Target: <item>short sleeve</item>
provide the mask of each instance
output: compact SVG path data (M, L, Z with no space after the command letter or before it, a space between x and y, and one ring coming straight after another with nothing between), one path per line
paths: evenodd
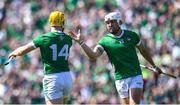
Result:
M102 38L98 43L99 46L100 44L101 48L102 46L104 50L104 42Z
M33 39L33 44L34 42L35 47L40 47L42 43L42 37L43 36L39 35Z
M133 31L134 42L135 40L135 45L140 45L141 42L140 37L139 35L134 32Z

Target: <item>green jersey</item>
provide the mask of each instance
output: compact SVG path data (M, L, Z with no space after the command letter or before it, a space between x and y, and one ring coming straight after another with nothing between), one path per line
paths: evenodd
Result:
M72 46L72 38L65 34L66 33L60 32L48 32L48 33L41 35L37 36L33 41L33 42L35 46L40 48L41 55L43 64L44 64L44 74L48 74L64 72L69 71L68 60L70 47Z
M135 33L131 31L126 30L122 30L122 32L120 36L115 36L111 34L107 34L99 41L99 45L103 47L106 52L108 56L110 61L114 67L115 71L115 80L118 80L130 77L132 76L141 75L141 70L139 64L139 62L135 47L140 41L140 40L139 36Z

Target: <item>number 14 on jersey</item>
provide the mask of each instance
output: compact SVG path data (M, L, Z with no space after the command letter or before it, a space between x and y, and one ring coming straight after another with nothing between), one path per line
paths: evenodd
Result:
M64 55L65 59L66 60L67 60L69 55L68 47L69 48L68 44L66 44L61 48L59 52L57 50L57 44L53 44L49 47L52 49L52 55L53 53L52 58L52 60L55 61L58 59L56 58L62 56L63 57Z

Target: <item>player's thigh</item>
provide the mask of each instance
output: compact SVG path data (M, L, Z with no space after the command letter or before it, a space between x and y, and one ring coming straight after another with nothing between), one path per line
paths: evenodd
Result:
M141 75L137 75L139 76L132 77L131 80L129 92L130 104L139 104L142 96L143 94L143 80Z
M127 98L122 98L120 99L120 103L123 105L129 104L129 97Z
M130 98L129 102L130 100L130 104L140 104L140 101L143 93L143 89L141 88L132 88L129 90L130 94L129 100Z
M43 78L43 89L45 97L46 102L50 103L63 102L64 102L64 98L69 96L71 92L72 88L72 80L70 75L66 75L70 73L66 72L64 73L60 73L53 75L49 75Z
M128 77L127 79L117 80L115 81L116 89L117 91L119 96L123 102L128 102L125 100L128 100L129 96L129 84L130 80Z
M68 97L65 96L65 97L51 100L46 101L46 104L48 105L61 104L67 104L68 101Z
M64 104L63 99L61 98L57 98L59 99L55 99L46 101L46 105L50 105L59 104Z
M50 101L51 100L57 100L63 97L63 92L62 94L63 91L63 87L62 89L63 83L60 83L58 82L59 80L60 79L52 76L45 76L43 79L43 90L46 102Z

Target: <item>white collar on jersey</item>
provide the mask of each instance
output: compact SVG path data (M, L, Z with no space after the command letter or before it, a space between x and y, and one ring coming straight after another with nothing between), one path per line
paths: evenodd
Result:
M54 30L56 29L51 27L51 32L54 32L63 33L63 32L59 30Z
M117 38L121 38L124 33L124 30L121 30L121 34L117 36L113 35L113 36Z

